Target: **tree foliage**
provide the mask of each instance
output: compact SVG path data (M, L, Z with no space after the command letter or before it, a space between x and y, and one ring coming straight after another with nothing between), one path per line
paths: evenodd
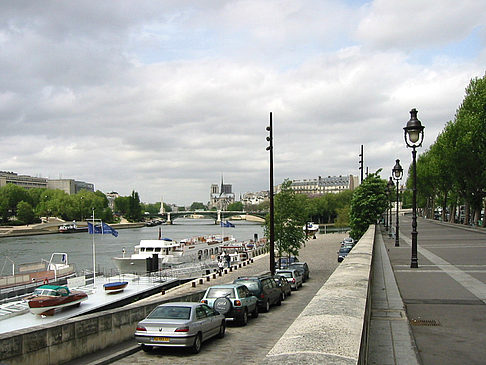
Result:
M358 188L354 190L351 202L350 215L350 225L351 229L350 236L356 240L359 240L366 231L370 224L376 223L383 211L385 211L389 203L386 193L387 181L380 178L379 174L380 170L375 173L371 173L361 184Z
M417 159L417 180L418 206L424 210L427 216L431 216L436 206L442 207L442 219L446 219L446 209L450 212L450 221L454 221L456 206L461 205L466 205L466 213L464 219L465 225L470 223L470 216L477 224L486 195L486 75L481 78L472 79L466 89L464 100L456 112L454 120L448 122L431 147ZM411 170L409 170L408 186L411 186ZM483 217L483 226L486 222ZM469 210L473 214L468 214Z
M296 194L290 187L291 183L289 180L285 180L279 193L274 196L274 227L275 247L281 257L284 254L297 256L302 245L305 241L305 234L303 227L306 222L306 216L305 207L303 203L302 195ZM265 235L269 240L270 236L270 217L267 215L264 229Z

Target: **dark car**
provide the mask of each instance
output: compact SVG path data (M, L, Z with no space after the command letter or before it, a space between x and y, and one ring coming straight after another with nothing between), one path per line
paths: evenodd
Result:
M258 307L264 312L268 312L272 304L281 305L281 290L270 275L265 276L240 277L232 283L238 284L242 284L246 286L252 294L257 297L258 301Z
M351 251L352 247L342 247L338 252L338 262L342 262L344 259L348 254Z
M248 322L248 315L251 314L253 318L258 318L258 311L257 298L248 290L247 286L240 284L223 284L209 287L206 291L201 301L225 316L228 319L236 320L240 324L245 326Z
M303 280L303 282L307 281L309 279L310 275L310 271L308 266L307 263L303 262L294 262L287 266L288 269L295 269L301 272Z
M278 258L275 264L275 267L278 268L285 268L290 264L294 262L298 262L298 258L294 256L286 256Z
M292 289L290 284L286 278L280 275L277 274L273 276L273 278L277 285L281 290L282 294L280 299L284 300L289 296L292 294Z

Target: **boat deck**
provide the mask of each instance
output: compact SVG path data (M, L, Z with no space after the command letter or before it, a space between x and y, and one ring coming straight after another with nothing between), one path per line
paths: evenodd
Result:
M89 285L73 288L72 289L86 292L88 295L88 299L82 302L79 307L70 307L58 310L53 316L34 315L28 311L28 306L26 302L12 302L7 305L2 305L0 309L0 333L4 333L12 331L41 325L78 316L84 314L94 312L108 307L111 308L124 304L118 302L129 301L131 297L139 296L144 293L154 291L178 280L179 279L172 279L162 280L157 277L150 277L131 275L125 275L113 277L96 277L96 289ZM128 286L122 292L106 294L102 284L123 280L129 282Z

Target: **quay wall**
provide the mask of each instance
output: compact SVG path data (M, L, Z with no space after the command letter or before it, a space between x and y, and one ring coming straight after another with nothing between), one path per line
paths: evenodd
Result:
M371 308L371 285L372 261L375 238L375 226L371 225L367 231L302 312L275 345L262 363L267 365L308 363L317 364L366 364L368 344L368 330Z
M82 356L108 347L132 338L138 322L144 318L158 305L164 302L177 301L199 301L204 294L203 290L173 298L165 299L161 295L158 300L147 301L142 304L134 303L126 307L114 309L70 319L64 321L10 332L0 335L0 364L31 364L36 365L65 363Z

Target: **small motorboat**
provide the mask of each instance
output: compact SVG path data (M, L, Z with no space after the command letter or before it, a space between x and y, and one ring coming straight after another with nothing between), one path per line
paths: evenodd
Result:
M128 284L127 280L122 282L115 282L107 283L103 285L106 294L107 293L108 294L122 292Z
M78 305L79 306L81 302L88 299L88 295L86 293L78 291L70 291L67 286L47 285L43 285L37 288L36 288L32 296L28 297L28 305L31 313L39 315L53 315L56 309Z

